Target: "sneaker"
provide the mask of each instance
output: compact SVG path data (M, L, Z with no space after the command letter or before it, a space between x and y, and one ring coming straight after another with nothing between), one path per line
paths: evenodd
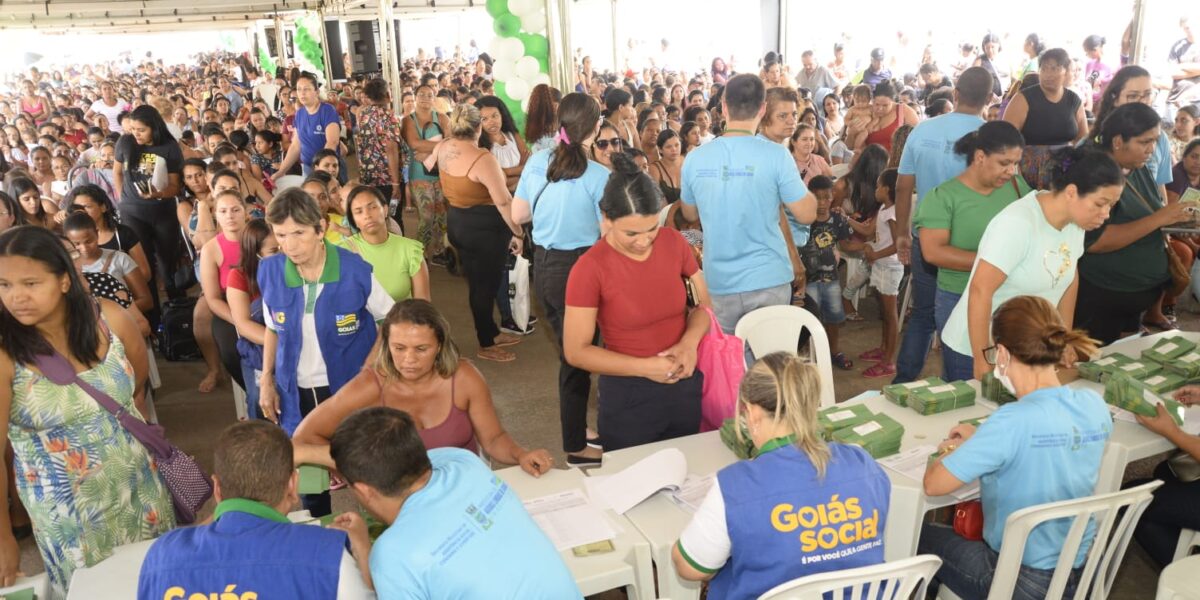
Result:
M846 357L844 353L839 352L831 357L832 363L839 368L843 370L851 370L853 367L853 362Z
M870 367L863 371L862 375L867 378L893 377L896 373L896 368L894 364L890 364L881 362Z
M537 323L539 318L535 315L531 314L528 319L527 322L527 326L531 327Z
M882 348L877 347L860 354L858 358L865 361L873 361L877 362L883 360Z
M602 465L603 457L594 458L568 454L567 457L567 466L580 469L598 467Z
M586 438L586 445L591 448L599 450L603 450L603 446L600 439L598 435L597 437L592 437Z
M427 262L431 265L443 268L449 268L451 264L451 259L447 254L444 253L436 255L429 258Z
M517 336L526 336L534 333L535 329L532 322L528 323L526 329L521 330L514 320L508 319L502 321L500 328L502 332Z

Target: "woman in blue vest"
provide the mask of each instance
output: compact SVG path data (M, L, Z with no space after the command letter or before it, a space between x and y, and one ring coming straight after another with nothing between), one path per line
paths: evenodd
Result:
M822 441L818 422L819 378L815 367L790 354L772 353L757 361L748 371L739 388L739 408L758 453L754 459L736 463L721 470L703 503L673 549L673 563L679 575L687 580L710 580L710 598L754 598L780 584L802 576L881 563L884 559L883 539L890 496L890 480L873 458L860 447Z
M280 193L269 205L267 219L283 254L265 258L259 264L257 280L262 295L266 329L263 347L263 371L260 381L260 407L265 418L281 425L290 435L305 415L355 377L371 355L377 339L377 322L383 320L394 302L372 273L372 267L359 256L324 240L325 218L316 201L301 189L291 188Z
M1059 382L1056 370L1068 348L1077 356L1095 356L1096 344L1083 331L1067 329L1056 307L1041 296L1016 296L1000 306L991 318L993 345L984 351L985 360L994 366L994 375L1019 401L1002 406L977 428L966 423L955 426L938 448L943 454L926 470L924 492L931 496L948 495L978 478L983 512L982 541L968 541L947 525L926 524L922 529L917 553L939 555L944 561L935 579L963 598L985 598L989 593L1007 519L1012 513L1036 505L1090 496L1094 490L1105 445L1112 430L1112 418L1103 400L1094 391L1069 389ZM1072 523L1066 519L1040 525L1027 539L1014 598L1021 600L1044 599ZM1064 598L1073 595L1096 527L1093 522L1085 533Z
M568 364L561 353L567 279L574 264L600 237L601 214L599 204L609 177L608 169L588 158L600 121L600 113L594 99L584 94L573 93L565 96L559 106L559 143L556 147L535 153L527 161L512 202L512 220L519 224L533 222L532 235L535 246L533 278L538 299L554 332L560 356L559 388L563 449L568 455L568 465L600 464L600 449L588 445L586 425L588 399L590 391L590 373Z
M278 171L271 177L274 181L286 175L298 161L305 177L313 171L312 159L320 149L329 149L337 152L340 145L340 138L343 125L335 107L328 103L322 102L319 94L320 84L314 74L305 72L299 75L296 86L296 93L299 101L294 120L295 140L290 144Z

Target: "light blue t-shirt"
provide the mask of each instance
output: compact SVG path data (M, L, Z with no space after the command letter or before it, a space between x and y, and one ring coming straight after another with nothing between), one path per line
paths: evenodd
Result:
M1146 166L1155 177L1155 183L1159 185L1169 185L1173 180L1173 166L1171 160L1170 142L1165 127L1161 132L1154 150Z
M427 452L434 471L427 485L406 500L396 520L378 539L370 552L370 571L379 599L423 600L473 598L536 600L578 599L582 596L561 557L526 511L517 495L473 454L459 448L439 448Z
M788 222L794 245L799 249L806 245L811 234L811 226L800 223L790 211L785 209L784 213ZM755 136L756 137L770 142L771 140L760 133ZM786 144L778 144L787 149Z
M789 254L779 223L779 206L802 200L808 193L794 160L785 148L768 140L750 136L718 138L689 152L682 167L682 201L698 207L705 236L704 268L709 289L715 295L726 295L770 288L791 282L794 278Z
M600 237L600 223L602 219L599 204L610 173L607 169L598 163L589 160L587 168L582 177L550 183L546 177L554 147L534 153L527 161L521 176L514 196L529 203L532 217L532 235L534 243L547 249L562 250L573 250L592 246Z
M1039 296L1056 306L1076 276L1076 266L1084 251L1084 230L1070 222L1061 231L1048 224L1035 191L1011 204L994 217L983 234L971 274L972 280L980 260L984 260L1006 274L1006 279L995 292L992 299L992 313L1008 299L1023 295ZM942 339L946 346L962 355L973 356L968 329L969 281L967 289L954 308L942 332Z
M1085 497L1093 494L1105 445L1112 431L1112 418L1102 398L1091 390L1076 390L1064 386L1037 390L1023 397L1017 402L1004 405L991 415L963 445L941 462L953 476L965 484L979 478L984 519L984 539L993 550L999 552L1006 520L1014 512L1035 505ZM1042 523L1030 533L1021 564L1038 569L1054 569L1072 523L1065 519ZM1073 565L1078 568L1084 562L1095 531L1095 522L1091 522Z
M966 159L953 151L954 144L965 135L978 129L985 121L979 116L952 112L922 122L915 127L906 141L898 167L899 175L915 175L918 203L933 188L961 174L966 168ZM914 206L913 214L917 213Z

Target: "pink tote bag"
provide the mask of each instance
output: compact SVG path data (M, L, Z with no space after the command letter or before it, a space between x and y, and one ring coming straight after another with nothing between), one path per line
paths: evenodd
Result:
M725 419L733 417L735 413L739 385L745 373L744 341L735 335L725 334L711 309L707 307L699 307L707 312L711 321L710 329L697 347L697 367L704 375L702 390L702 417L700 431L705 432L719 429Z

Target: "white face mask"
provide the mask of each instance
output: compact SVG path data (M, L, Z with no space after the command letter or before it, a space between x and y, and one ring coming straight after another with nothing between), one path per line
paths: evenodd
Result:
M1002 386L1005 389L1014 396L1018 396L1013 383L1007 374L1002 374L999 363L999 356L997 356L997 363L994 367L993 371L993 375ZM1011 357L1005 368L1006 372L1011 365Z

